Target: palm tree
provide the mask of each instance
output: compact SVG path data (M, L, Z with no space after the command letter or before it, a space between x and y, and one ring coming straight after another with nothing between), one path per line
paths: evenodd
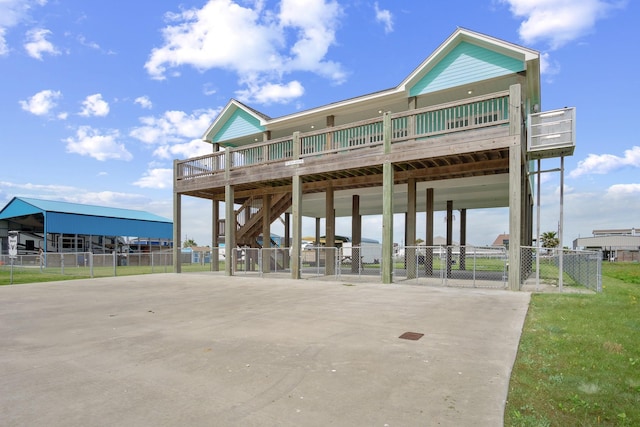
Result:
M557 232L550 231L542 233L541 238L542 247L545 248L554 248L558 247L560 242L557 236Z
M197 246L197 243L192 239L188 239L184 241L183 246L184 248L193 247Z

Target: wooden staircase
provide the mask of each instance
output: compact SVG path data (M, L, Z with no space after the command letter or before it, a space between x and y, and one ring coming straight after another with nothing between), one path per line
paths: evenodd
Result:
M236 234L235 238L237 246L260 247L257 240L262 231L264 211L263 206L263 197L252 197L246 200L239 209L235 211L236 229ZM291 207L292 201L291 193L290 192L271 195L270 206L270 214L269 221L273 222L277 219ZM222 236L224 233L224 220L222 220L218 230Z

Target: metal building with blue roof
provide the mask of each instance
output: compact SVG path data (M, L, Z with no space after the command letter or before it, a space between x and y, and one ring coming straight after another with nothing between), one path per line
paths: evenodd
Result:
M0 212L0 236L4 253L9 230L20 232L19 250L26 253L41 250L48 252L73 252L88 251L97 253L111 251L124 242L124 238L152 239L170 246L173 232L173 222L166 218L144 211L81 204L21 197L14 197Z

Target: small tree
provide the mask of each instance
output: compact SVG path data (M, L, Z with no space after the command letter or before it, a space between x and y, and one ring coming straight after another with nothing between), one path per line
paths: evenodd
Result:
M550 232L546 232L542 233L541 238L542 247L544 248L548 248L549 249L558 247L560 242L557 236L557 233L552 231L548 231Z
M184 241L183 246L185 248L193 247L197 246L197 243L192 239L188 239Z

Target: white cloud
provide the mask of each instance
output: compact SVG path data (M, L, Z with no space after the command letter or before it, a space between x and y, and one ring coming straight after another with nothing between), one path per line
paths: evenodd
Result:
M330 79L337 83L342 83L347 77L339 63L323 60L329 49L335 42L335 33L339 25L339 19L342 15L342 9L336 1L316 0L282 0L280 4L279 25L284 34L288 28L296 29L298 38L290 50L293 55L284 57L285 70L290 72L300 70L313 72Z
M219 114L219 109L208 109L204 110L197 110L190 114L180 111L166 111L161 117L155 117L149 116L140 118L140 121L143 125L132 130L129 135L147 144L151 144L162 145L175 142L182 143L187 139L200 138L204 133L213 120Z
M394 22L393 21L393 17L390 11L386 9L380 9L378 2L374 2L374 6L376 21L382 23L384 26L385 33L389 33L393 31Z
M328 78L337 83L344 81L346 75L339 64L325 59L329 47L335 43L335 34L342 11L338 3L332 0L280 0L280 11L266 10L262 1L253 2L253 8L245 7L231 0L210 0L200 9L191 9L166 16L171 23L163 29L164 45L153 49L144 67L153 79L164 79L168 70L187 65L202 71L217 68L231 70L238 74L240 82L249 86L266 84L279 85L283 74L298 71L312 72ZM286 42L290 39L294 40L291 45ZM249 90L252 94L260 90Z
M42 54L47 53L51 55L59 55L60 52L49 40L45 39L53 33L49 30L40 28L34 28L36 29L29 30L26 35L26 40L24 47L29 56L42 61Z
M128 209L134 209L143 210L149 201L147 197L137 194L109 191L88 191L84 189L77 189L77 191L58 200L62 200L74 203L114 207L118 207Z
M71 137L65 139L67 152L79 154L83 156L89 156L101 161L112 159L129 161L133 158L132 154L126 150L124 144L118 142L119 134L118 130L113 130L103 133L88 126L83 126L77 129L75 138Z
M208 96L215 94L217 91L213 86L212 84L208 83L203 86L203 93Z
M162 159L169 159L182 158L182 159L195 157L212 153L212 145L199 139L194 139L189 142L170 145L163 145L154 150L153 156Z
M589 154L586 159L579 162L576 168L570 172L569 177L574 178L588 174L605 174L617 169L624 167L631 167L640 168L640 146L635 146L630 149L625 150L623 158L612 154L605 154L599 155L593 154Z
M98 93L98 94L89 95L82 103L83 107L79 115L87 117L96 116L100 116L102 117L108 115L110 108L108 103L102 99L102 95Z
M6 38L7 30L27 20L29 16L29 11L34 5L43 6L46 4L46 0L0 0L0 56L8 55L10 48L7 43Z
M511 11L515 17L524 19L519 28L520 38L527 44L532 44L541 41L548 43L550 49L556 49L591 32L597 20L604 18L612 9L625 6L626 2L618 0L500 0L510 6Z
M142 96L137 98L134 100L134 103L139 105L143 108L146 109L150 109L154 106L153 105L150 99L146 96Z
M164 46L153 49L145 66L149 74L156 79L164 79L166 70L184 65L190 65L201 70L218 67L243 72L251 70L263 71L282 65L275 47L282 42L277 27L267 22L260 22L260 10L259 5L255 10L243 7L230 0L211 0L201 9L190 9L174 14L167 14L167 20L176 25L170 25L163 29Z
M90 48L96 50L100 50L100 47L98 43L92 41L88 41L84 35L78 35L77 38L78 42L82 45Z
M153 169L149 169L144 175L144 176L137 181L132 184L142 188L152 188L159 189L172 188L173 182L173 169L169 168L157 168Z
M19 101L22 109L38 116L43 116L49 114L50 111L58 105L56 101L62 97L62 93L60 91L44 90L37 93L28 99Z
M545 75L548 81L552 76L559 74L561 68L559 63L552 60L549 54L545 52L540 55L540 72Z
M259 85L251 84L248 89L236 91L236 95L240 101L248 103L254 101L261 104L280 103L286 103L303 95L304 91L304 87L297 81L293 81L286 84L279 84L267 83L263 85Z
M100 191L90 190L80 187L45 184L29 183L18 183L6 181L0 181L0 188L5 189L11 189L11 195L4 195L0 189L0 205L3 201L6 203L15 195L19 195L23 197L31 197L46 200L55 200L73 203L78 203L103 206L114 206L122 208L142 210L149 212L156 210L157 206L163 204L162 201L152 200L147 196L139 194L109 191ZM171 210L171 201L163 202L169 206L169 213ZM149 208L153 206L153 210Z
M640 182L635 184L616 184L609 187L607 191L607 195L612 196L617 196L619 195L623 196L636 195L640 195Z
M4 28L0 28L0 56L4 56L8 54L9 50L9 48L6 42L5 36L6 34L6 29Z

